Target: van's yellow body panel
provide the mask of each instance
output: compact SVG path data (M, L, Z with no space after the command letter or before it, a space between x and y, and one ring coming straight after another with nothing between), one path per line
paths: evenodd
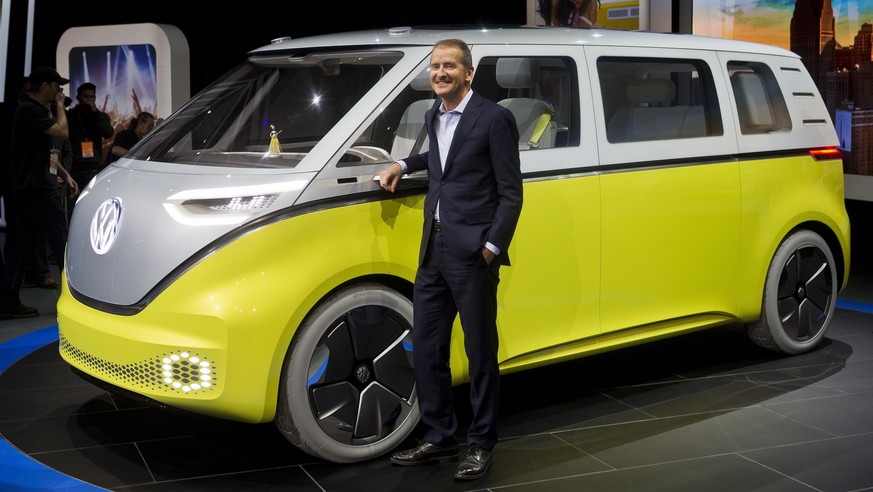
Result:
M739 293L737 264L740 251L740 185L736 162L682 166L608 174L603 176L603 263L601 319L603 332L612 332L643 325L655 320L672 320L704 314L727 320L736 313Z
M556 348L575 341L596 337L600 331L599 289L601 244L600 205L600 176L593 174L562 179L527 182L524 188L524 206L509 254L512 266L500 268L501 281L498 294L498 328L500 332L499 360L503 369L514 369L522 365L537 364L553 357L549 355Z
M747 322L756 319L761 311L761 300L767 269L776 249L789 232L802 224L823 226L819 230L830 231L822 236L830 245L838 267L843 267L837 278L840 283L838 290L842 291L847 282L850 262L850 224L844 201L844 180L842 170L842 159L818 161L808 155L744 161L740 163L740 173L743 186L742 230L741 297L738 316Z

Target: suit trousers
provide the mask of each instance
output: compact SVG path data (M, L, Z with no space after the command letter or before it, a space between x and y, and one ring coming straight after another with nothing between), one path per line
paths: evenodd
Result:
M498 334L496 325L499 266L497 260L487 265L483 257L472 263L457 258L447 250L442 232L435 230L431 233L426 253L416 275L413 300L413 353L418 402L423 422L427 428L424 441L441 446L455 445L458 425L453 402L452 377L449 364L452 328L455 319L459 314L464 336L464 345L469 364L472 419L466 441L489 451L496 445L499 402Z

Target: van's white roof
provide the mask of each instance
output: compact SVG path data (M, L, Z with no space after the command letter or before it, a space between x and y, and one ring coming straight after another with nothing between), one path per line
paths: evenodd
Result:
M508 45L519 44L624 46L678 48L743 52L798 57L795 53L778 47L728 39L694 35L646 32L611 29L563 28L551 27L469 27L432 28L398 27L389 29L367 30L311 36L297 39L287 39L253 50L252 54L261 54L279 50L337 47L353 47L433 45L438 40L448 38L459 38L471 45L492 44Z

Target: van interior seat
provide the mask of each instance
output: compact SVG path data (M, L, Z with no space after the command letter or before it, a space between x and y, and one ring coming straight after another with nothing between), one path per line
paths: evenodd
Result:
M510 110L515 117L519 132L519 149L524 150L536 148L554 148L557 131L557 124L554 120L554 112L551 106L546 101L532 97L539 82L539 66L537 61L529 58L500 58L496 65L496 81L502 88L509 89L511 95L514 89L521 93L523 97L511 97L500 100L498 104Z
M427 134L424 130L425 114L435 103L436 99L432 97L417 100L410 104L404 111L399 121L390 153L393 159L402 159L409 156L415 146L416 142L421 138L419 149L426 149L428 144ZM432 92L429 77L429 69L425 69L410 82L410 87L416 91L423 92Z
M610 119L607 125L607 133L609 142L619 142L653 140L696 137L707 135L703 107L685 105L669 106L676 94L675 84L669 79L633 79L626 82L624 95L628 105L618 109Z
M775 130L777 126L777 120L763 79L759 74L752 72L738 72L731 73L730 80L736 101L741 128L746 133L767 133Z

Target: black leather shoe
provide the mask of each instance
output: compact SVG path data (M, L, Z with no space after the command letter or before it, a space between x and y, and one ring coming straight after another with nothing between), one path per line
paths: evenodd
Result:
M408 466L423 464L437 461L442 462L455 461L458 457L458 445L442 447L427 442L423 442L411 449L394 453L390 459L393 464Z
M39 315L38 308L31 306L27 306L19 303L11 306L4 305L0 305L0 320L17 319L35 317Z
M487 472L493 463L493 456L491 451L485 450L475 445L471 445L464 459L460 463L454 476L455 480L474 480L483 477Z

